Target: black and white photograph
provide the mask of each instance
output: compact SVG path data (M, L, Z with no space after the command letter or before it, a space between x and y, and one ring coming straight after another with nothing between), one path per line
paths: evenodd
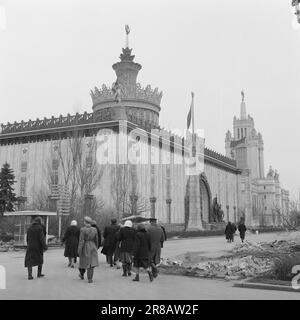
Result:
M145 315L170 317L176 314L200 316L202 300L300 300L300 0L66 0L0 0L0 300L99 301L97 317L132 318ZM117 307L117 301L129 301L127 307ZM138 308L139 301L148 303L142 310Z

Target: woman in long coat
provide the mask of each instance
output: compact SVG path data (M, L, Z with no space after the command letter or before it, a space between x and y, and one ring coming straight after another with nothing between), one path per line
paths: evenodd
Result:
M133 251L134 244L136 232L132 227L132 221L128 220L124 223L124 227L120 229L118 236L118 239L120 243L120 257L122 264L123 269L123 273L122 276L131 276L132 255Z
M32 266L38 266L38 270L37 277L43 277L42 271L43 259L43 252L47 250L46 240L41 223L41 217L36 217L27 231L27 235L26 239L27 243L27 248L25 258L25 266L28 270L28 280L33 280L32 271Z
M137 232L135 238L134 246L133 251L133 258L134 266L136 269L136 277L132 280L135 281L139 281L139 268L144 268L148 273L150 281L153 281L153 277L150 266L150 262L151 242L149 233L145 230L145 225L141 223L137 227Z
M78 256L78 246L79 242L80 230L78 226L77 227L77 222L78 221L75 220L71 221L71 225L68 227L62 240L63 243L65 243L65 247L64 256L68 258L69 262L68 267L74 268L74 263L76 263L76 260Z
M89 217L84 217L84 227L80 229L80 234L78 250L79 260L79 272L80 272L79 276L83 281L85 272L87 269L87 274L88 282L92 284L93 280L94 267L99 266L98 255L98 235L97 231L91 224L93 220Z

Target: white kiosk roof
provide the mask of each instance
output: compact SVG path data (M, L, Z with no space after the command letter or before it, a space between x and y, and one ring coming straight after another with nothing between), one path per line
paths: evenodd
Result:
M24 211L6 212L3 213L4 216L56 216L57 214L56 212L44 211L28 210L24 210Z

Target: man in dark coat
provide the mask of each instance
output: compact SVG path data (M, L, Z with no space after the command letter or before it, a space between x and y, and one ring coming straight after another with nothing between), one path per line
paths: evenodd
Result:
M232 226L231 222L229 221L226 226L225 231L225 236L227 240L227 242L231 242L232 240L233 229Z
M69 262L68 267L74 268L74 262L75 264L78 256L78 247L80 234L80 230L78 226L77 227L77 222L78 221L75 220L71 221L71 225L68 227L62 240L63 243L65 243L65 247L64 256L68 258Z
M165 239L164 233L162 227L157 225L157 219L155 218L150 218L150 225L147 230L149 233L151 242L150 261L152 269L152 273L154 278L158 276L158 270L157 265L159 265L161 260L161 248L163 247L163 243Z
M98 249L100 248L101 244L101 232L98 226L97 227L97 222L94 220L93 219L91 226L95 228L96 228L98 235Z
M136 232L132 227L133 226L132 221L128 220L127 220L124 225L120 230L118 234L118 239L120 243L120 258L122 262L123 272L122 276L131 276L132 255L133 251L134 244Z
M237 229L236 225L233 223L231 225L232 229L231 238L231 242L234 242L234 236Z
M25 266L28 270L28 280L33 280L32 271L32 266L38 266L37 277L43 277L42 271L43 259L43 252L47 250L46 240L41 223L41 217L36 217L27 231L27 235L26 239L27 243L27 248L25 258Z
M109 266L113 267L113 257L116 247L117 239L116 235L119 230L119 225L117 225L117 221L115 218L111 219L111 225L105 227L103 235L104 238L103 247L101 251L105 256L106 254L107 262L111 265Z
M141 223L137 227L137 232L135 238L133 252L133 258L134 266L136 269L136 277L132 280L135 281L139 281L139 268L144 268L148 273L150 282L151 281L153 281L153 275L151 271L150 262L151 242L149 233L146 230L145 225Z
M242 222L240 222L238 226L238 228L240 235L241 241L244 242L245 236L246 231L247 229L244 223Z

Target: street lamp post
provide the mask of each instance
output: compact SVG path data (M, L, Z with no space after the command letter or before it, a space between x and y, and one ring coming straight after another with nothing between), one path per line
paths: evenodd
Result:
M300 4L299 0L292 0L292 6L295 7L295 15L297 16L297 20L299 24L300 22L300 13L299 2Z

